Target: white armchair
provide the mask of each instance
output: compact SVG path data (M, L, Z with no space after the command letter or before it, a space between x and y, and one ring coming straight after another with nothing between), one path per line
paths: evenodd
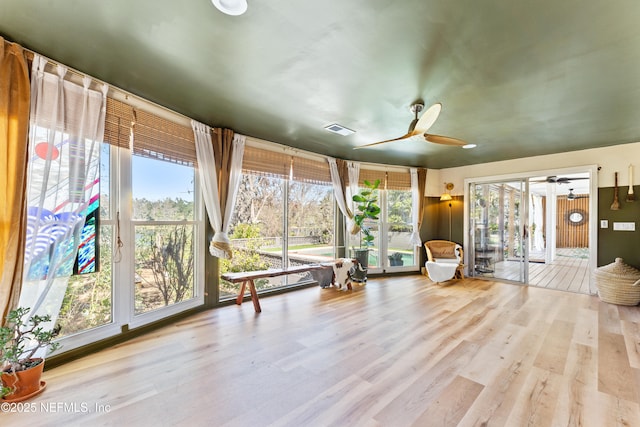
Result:
M445 240L431 240L424 243L427 256L427 260L425 266L429 276L433 281L438 283L450 280L454 278L464 279L463 248L457 243Z

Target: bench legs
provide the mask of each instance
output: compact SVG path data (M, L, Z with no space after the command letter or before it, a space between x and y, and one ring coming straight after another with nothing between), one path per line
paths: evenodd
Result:
M249 285L249 289L251 296L252 301L254 306L255 312L261 312L261 308L256 288L253 280L249 279L242 282L241 288L238 295L236 299L236 304L240 305L242 304L247 284Z

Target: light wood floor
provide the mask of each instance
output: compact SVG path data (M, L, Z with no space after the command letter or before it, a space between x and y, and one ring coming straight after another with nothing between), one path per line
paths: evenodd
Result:
M332 289L311 288L261 299L263 312L256 315L250 303L207 311L151 334L45 372L46 391L28 403L57 407L58 413L47 413L38 406L35 413L0 414L1 426L101 426L401 426L640 426L640 308L603 304L597 297L477 279L451 281L449 286L434 285L423 275L371 280L366 286L343 292ZM71 413L72 405L88 407L88 413ZM99 412L94 408L108 405L110 410Z

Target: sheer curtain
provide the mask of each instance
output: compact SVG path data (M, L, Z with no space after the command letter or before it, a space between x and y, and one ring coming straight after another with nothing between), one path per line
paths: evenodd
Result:
M86 212L90 203L99 197L98 186L99 182L100 146L103 136L108 86L103 84L100 91L90 89L91 79L85 76L81 86L65 79L67 68L63 66L53 66L55 73L45 70L48 60L35 54L32 69L29 155L27 183L27 226L25 256L25 273L20 300L20 306L31 307L33 313L52 315L54 322L57 317L75 261Z
M226 129L217 129L215 143L212 139L210 127L196 121L192 120L192 126L194 131L198 164L198 170L204 202L214 234L209 247L210 253L215 257L231 259L232 255L231 243L228 235L228 231L242 174L242 163L246 138L241 135L234 135L233 131Z
M26 223L26 217L24 212L27 163L27 145L29 116L30 88L27 64L22 47L16 44L6 42L0 36L0 147L0 200L0 260L0 327L9 311L17 306L22 282L24 253L24 234L19 230L23 230Z
M535 227L533 234L533 239L530 239L533 247L532 246L533 251L540 252L544 252L545 248L544 235L544 213L543 209L542 196L533 194L531 194L532 206L530 217L530 224Z

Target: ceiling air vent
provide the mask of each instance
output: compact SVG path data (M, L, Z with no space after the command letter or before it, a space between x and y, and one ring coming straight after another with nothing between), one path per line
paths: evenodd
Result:
M325 127L325 129L329 131L340 135L347 136L352 134L356 132L352 130L345 127L341 125L337 124L334 123Z

